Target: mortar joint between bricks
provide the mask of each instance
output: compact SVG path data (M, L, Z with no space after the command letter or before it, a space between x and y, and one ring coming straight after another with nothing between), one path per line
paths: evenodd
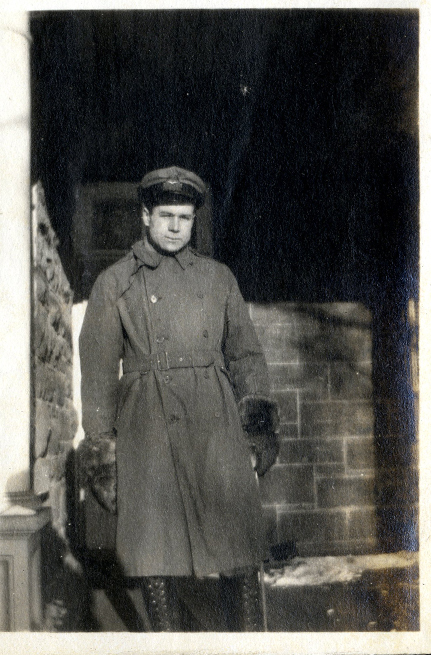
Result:
M350 521L351 517L351 509L350 507L344 510L344 529L345 531L346 541L349 534Z
M296 390L297 402L297 421L298 435L300 439L302 435L301 422L301 397L300 390L298 389Z
M345 435L342 439L342 445L343 459L344 473L346 474L348 473L347 456L347 446L346 442L347 440Z
M317 464L313 463L313 493L314 501L313 505L314 509L318 509L318 492L317 479L318 477Z

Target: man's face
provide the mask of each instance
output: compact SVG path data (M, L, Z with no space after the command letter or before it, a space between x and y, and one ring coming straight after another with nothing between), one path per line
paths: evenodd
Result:
M151 245L164 252L171 253L176 253L189 243L195 215L195 209L193 204L186 204L182 205L160 205L156 206L150 211L144 207L143 212L143 219L144 223L147 228L147 236Z

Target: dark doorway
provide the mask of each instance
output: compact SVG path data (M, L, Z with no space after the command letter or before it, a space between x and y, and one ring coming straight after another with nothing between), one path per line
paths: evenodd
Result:
M291 11L259 11L59 12L33 15L33 175L42 178L61 242L67 244L76 183L111 181L137 182L147 170L174 163L198 171L213 190L215 255L231 266L249 299L322 301L359 299L370 305L380 304L388 294L403 303L417 291L417 227L418 171L417 93L418 14L414 11Z

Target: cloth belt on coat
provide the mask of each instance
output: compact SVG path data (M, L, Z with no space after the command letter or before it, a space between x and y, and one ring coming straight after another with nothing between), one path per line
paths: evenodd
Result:
M201 351L197 350L187 353L167 352L165 351L141 356L136 360L127 360L123 361L123 374L135 372L145 373L154 370L164 371L177 368L184 368L207 367L214 364L222 368L226 367L223 355L220 351Z

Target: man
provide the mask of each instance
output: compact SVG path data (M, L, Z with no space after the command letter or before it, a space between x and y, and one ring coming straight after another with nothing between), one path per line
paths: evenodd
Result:
M266 552L258 487L250 455L252 449L257 475L263 475L278 457L277 409L271 398L265 361L245 304L231 271L224 265L195 252L189 247L196 210L204 203L205 185L197 175L176 166L147 173L139 188L145 237L133 246L131 252L100 275L92 290L80 338L83 420L86 437L79 449L90 485L99 502L117 514L116 552L126 575L141 578L145 604L155 630L181 630L175 598L176 579L220 573L221 595L230 604L235 596L235 611L228 611L228 630L261 630L261 621L257 570Z

